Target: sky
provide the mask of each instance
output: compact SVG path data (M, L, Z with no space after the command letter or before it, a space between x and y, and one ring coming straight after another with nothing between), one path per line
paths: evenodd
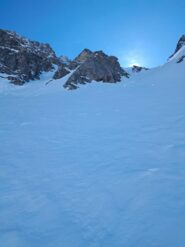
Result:
M35 0L0 0L0 28L5 29L12 30L32 40L36 40L40 42L49 43L55 51L57 55L65 55L72 59L80 53L84 48L88 48L92 50L102 50L108 54L117 56L122 66L128 67L133 64L136 64L148 67L154 67L165 63L167 59L173 52L180 36L185 33L185 0L130 0L128 1L122 0Z

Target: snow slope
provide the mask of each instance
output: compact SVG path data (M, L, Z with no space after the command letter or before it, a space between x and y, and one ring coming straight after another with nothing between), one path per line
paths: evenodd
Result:
M163 66L134 75L131 79L118 84L107 84L95 83L84 86L74 91L67 91L62 88L65 79L50 83L46 86L49 77L46 73L40 82L36 82L20 87L11 86L1 79L0 84L0 138L0 242L3 247L109 247L137 247L185 247L185 241L185 96L185 81L184 62L177 64L172 61Z
M181 57L185 55L185 45L183 46L178 50L180 51L177 51L171 58L170 57L168 61L170 62L173 61L177 62Z

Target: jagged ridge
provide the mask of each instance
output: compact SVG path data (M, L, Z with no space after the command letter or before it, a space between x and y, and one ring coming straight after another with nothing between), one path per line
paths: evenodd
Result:
M57 57L55 53L49 44L43 44L35 41L31 41L21 36L14 32L0 29L0 73L4 73L8 74L8 78L13 84L21 85L30 80L39 79L40 74L45 71L51 71L56 65L57 69L52 79L59 79L70 73L73 73L64 85L65 88L72 89L76 89L78 84L82 84L93 81L114 82L114 83L120 81L122 76L128 77L128 73L122 69L116 57L106 55L101 51L93 52L88 49L85 49L72 61L65 57Z

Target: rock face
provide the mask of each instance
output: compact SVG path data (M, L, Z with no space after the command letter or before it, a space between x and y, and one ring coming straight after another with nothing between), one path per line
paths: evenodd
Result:
M69 71L71 70L67 69L67 67L62 64L58 67L58 69L55 73L53 77L53 79L59 79L65 76L71 72Z
M116 57L107 55L101 51L93 52L88 49L85 49L72 61L63 56L57 57L49 44L43 44L35 41L31 41L25 38L20 36L14 32L0 29L0 73L4 73L9 76L7 77L13 84L21 85L30 80L39 79L41 73L53 70L55 68L56 70L52 79L59 79L70 73L72 73L63 86L68 89L74 89L78 88L79 84L84 84L89 82L96 81L115 83L120 81L122 76L128 77L129 75L120 65Z
M59 62L54 52L51 47L47 44L43 44L38 42L33 41L29 41L29 40L18 35L14 32L12 32L0 29L0 72L5 74L11 75L9 78L13 83L18 84L22 84L26 81L37 79L39 79L39 75L44 71L49 71L53 68L53 64L58 64Z
M94 81L100 81L104 82L115 83L120 81L122 76L126 76L127 77L129 76L127 72L122 69L119 63L117 58L113 56L109 56L102 52L103 51L92 52L86 49L75 59L75 62L77 62L77 67L76 69L68 79L64 85L65 88L70 89L77 89L79 84L83 84Z
M80 63L84 62L84 61L88 59L86 58L88 58L94 53L88 49L84 49L74 60L75 62Z

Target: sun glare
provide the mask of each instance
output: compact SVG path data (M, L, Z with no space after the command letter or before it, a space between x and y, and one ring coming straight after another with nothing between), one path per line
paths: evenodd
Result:
M144 53L142 49L134 49L130 51L129 52L124 54L122 57L123 57L122 62L123 60L123 64L125 64L125 66L129 67L133 67L134 65L139 66L145 66L146 62L144 58Z
M142 66L137 62L130 62L129 65L129 67L133 67L134 65L137 66Z
M130 61L128 61L128 65L129 67L133 67L134 65L139 66L141 66L141 63L137 60L139 59L130 59Z

